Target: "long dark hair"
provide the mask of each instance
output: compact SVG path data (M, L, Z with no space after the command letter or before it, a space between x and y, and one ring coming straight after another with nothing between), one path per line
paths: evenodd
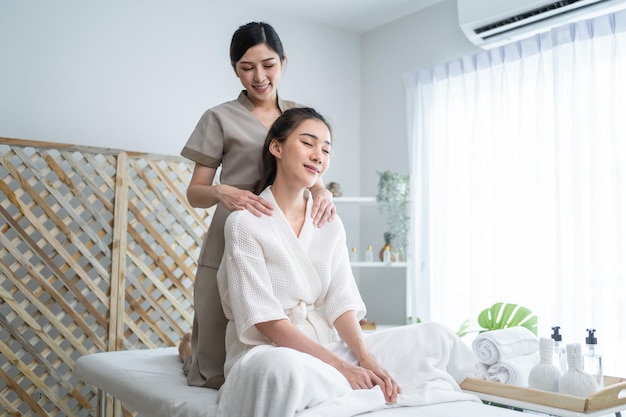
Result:
M262 158L263 170L261 178L254 184L253 191L257 195L261 193L265 188L274 183L277 172L277 165L275 157L270 151L270 143L274 140L283 143L287 138L303 121L313 119L318 120L324 123L332 134L332 130L330 125L322 115L312 108L305 107L303 108L295 108L289 109L282 113L271 126L265 140L262 152Z
M231 65L234 67L236 63L240 60L247 50L260 44L265 44L283 60L285 55L282 43L276 31L270 24L262 22L251 22L239 27L235 32L232 37L230 48L230 55Z

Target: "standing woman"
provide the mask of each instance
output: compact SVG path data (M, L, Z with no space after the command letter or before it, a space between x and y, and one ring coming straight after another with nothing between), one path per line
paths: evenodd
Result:
M204 113L180 154L196 163L187 191L188 202L195 208L207 208L217 205L200 254L194 286L194 305L195 311L192 335L186 334L179 349L189 385L219 388L224 381L225 339L226 320L220 301L216 278L224 249L224 221L231 211L247 210L256 216L272 216L273 205L250 191L254 183L260 178L262 169L261 150L269 128L279 115L287 109L301 106L294 102L281 99L277 91L286 60L281 39L270 24L259 22L252 22L240 27L233 35L230 48L231 64L244 89L235 100L220 104ZM331 193L325 189L321 178L310 189L314 200L312 215L314 224L319 227L332 218L335 211ZM218 184L214 185L215 174L220 164L222 169Z

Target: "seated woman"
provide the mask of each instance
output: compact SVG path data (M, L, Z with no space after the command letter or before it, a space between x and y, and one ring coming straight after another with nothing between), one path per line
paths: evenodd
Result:
M338 216L322 228L315 227L310 216L312 200L308 187L316 183L329 166L332 142L330 126L320 114L309 108L294 108L284 112L269 130L263 149L263 178L256 184L255 192L275 206L274 215L258 217L245 210L230 213L225 226L225 252L218 274L219 290L227 320L225 382L220 391L219 416L272 416L317 415L348 416L390 406L431 404L436 402L475 399L461 392L458 385L474 367L473 353L452 332L442 326L431 324L405 326L375 333L365 338L358 323L365 313L365 308L351 271L343 224Z

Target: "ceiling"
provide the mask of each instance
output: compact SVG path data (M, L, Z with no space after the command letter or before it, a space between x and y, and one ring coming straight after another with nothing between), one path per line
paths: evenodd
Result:
M411 14L445 0L263 0L260 4L257 0L231 0L231 2L244 4L258 7L261 3L265 11L276 11L321 23L344 30L357 33L363 33L382 25Z

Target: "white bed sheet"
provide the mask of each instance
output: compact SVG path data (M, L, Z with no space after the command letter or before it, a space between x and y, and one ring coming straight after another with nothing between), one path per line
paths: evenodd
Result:
M158 349L134 350L93 354L81 357L76 362L73 373L80 380L96 387L123 402L127 407L145 417L215 417L217 408L217 390L188 386L179 361L177 348L162 348ZM364 414L369 417L521 417L522 413L469 401L462 401L418 407L403 407L381 410Z

